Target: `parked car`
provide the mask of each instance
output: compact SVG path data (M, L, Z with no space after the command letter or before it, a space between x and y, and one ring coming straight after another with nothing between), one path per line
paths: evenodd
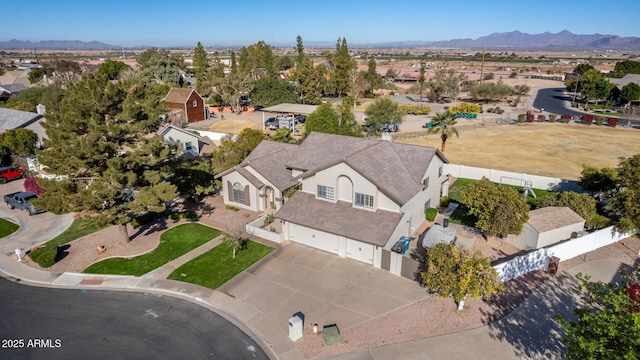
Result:
M0 170L0 184L4 184L12 180L26 177L27 175L26 171L24 169L18 168L12 166L9 166L5 167L1 167Z
M276 122L277 120L277 118L273 117L269 117L271 118L266 119L264 124L265 126L269 126L271 124Z
M44 212L44 210L38 208L31 204L30 200L38 198L38 195L32 192L16 192L10 194L4 195L4 200L6 204L9 209L18 209L27 211L29 216L39 213Z

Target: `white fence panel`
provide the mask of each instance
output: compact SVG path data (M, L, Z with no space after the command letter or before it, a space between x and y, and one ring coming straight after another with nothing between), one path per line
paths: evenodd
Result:
M569 240L519 256L494 266L499 275L501 281L507 281L518 277L532 271L539 270L547 270L549 258L553 256L558 257L560 261L564 261L614 243L633 235L633 233L622 233L615 231L613 225L612 226L593 232L584 236Z
M493 182L500 183L504 183L512 185L524 186L523 181L531 181L533 188L549 190L554 188L565 181L562 179L522 173L518 173L492 169L481 168L469 166L453 164L445 164L443 169L445 173L457 178L465 178L479 180L484 176Z
M281 233L271 231L261 228L264 223L264 219L267 215L262 215L255 220L245 225L245 229L248 234L252 235L277 243L281 243L283 239Z

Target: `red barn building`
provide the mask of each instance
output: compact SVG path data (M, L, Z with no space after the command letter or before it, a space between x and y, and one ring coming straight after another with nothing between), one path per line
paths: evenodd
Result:
M170 109L170 116L172 117L181 119L181 123L191 123L205 120L209 118L208 109L205 105L205 101L194 89L184 88L171 88L169 92L164 99L167 107Z

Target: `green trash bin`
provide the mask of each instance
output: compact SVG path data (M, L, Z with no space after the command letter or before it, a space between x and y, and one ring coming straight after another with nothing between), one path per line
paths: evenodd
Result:
M475 118L473 119L477 118L477 114L475 112L473 115L472 113L472 118Z

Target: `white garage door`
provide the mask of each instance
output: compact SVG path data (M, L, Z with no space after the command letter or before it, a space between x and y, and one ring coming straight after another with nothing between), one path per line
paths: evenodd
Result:
M290 224L290 239L295 242L315 248L334 254L338 254L339 237L334 235L300 226L295 224Z
M374 247L373 245L353 240L347 240L347 257L356 260L369 264L373 264L374 251Z

